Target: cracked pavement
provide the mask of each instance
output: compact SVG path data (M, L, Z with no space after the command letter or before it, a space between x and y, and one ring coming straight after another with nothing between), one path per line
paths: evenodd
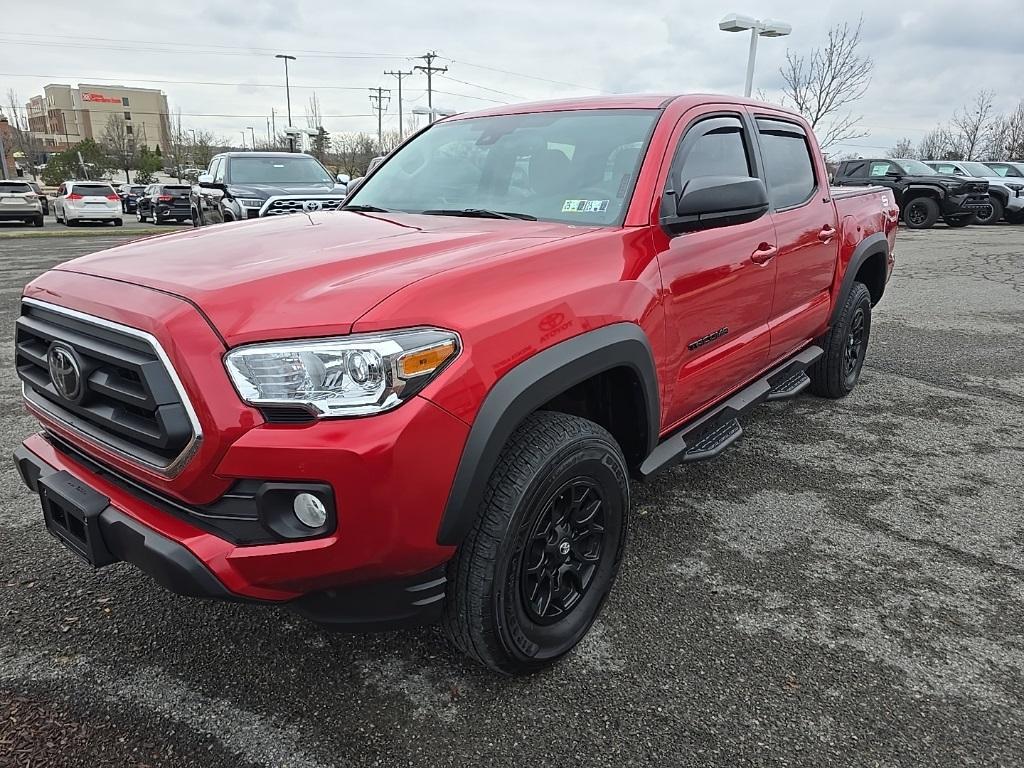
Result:
M125 765L281 766L605 765L1020 766L1024 749L1024 521L1024 226L899 232L895 275L873 321L867 364L859 388L842 402L803 398L764 406L745 421L742 441L714 461L671 470L636 488L628 549L618 583L596 627L575 653L550 671L520 681L498 678L461 660L435 628L380 635L335 635L277 609L188 600L166 593L127 565L93 572L73 559L43 528L37 500L22 487L10 462L0 464L4 505L0 510L0 702L16 694L114 734ZM20 405L10 336L22 284L52 264L105 246L102 238L0 241L3 343L0 372L4 436L8 452L35 427ZM61 755L62 765L88 764L84 755Z

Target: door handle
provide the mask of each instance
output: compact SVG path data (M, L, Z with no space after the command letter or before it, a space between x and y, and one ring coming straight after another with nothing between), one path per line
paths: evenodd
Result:
M822 242L826 244L832 240L836 233L836 229L830 225L825 225L818 234L818 239Z
M766 242L760 244L756 250L751 254L751 259L754 263L764 265L777 255L777 247Z

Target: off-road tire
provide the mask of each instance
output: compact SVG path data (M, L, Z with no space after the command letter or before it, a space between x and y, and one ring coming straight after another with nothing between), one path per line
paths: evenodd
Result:
M1004 213L1004 207L1001 201L994 196L989 196L989 203L992 209L985 215L977 215L977 223L981 225L990 225L999 223L1003 219Z
M944 219L946 225L952 228L961 228L976 223L976 216L972 215L960 216L945 216Z
M1005 218L1008 223L1012 225L1019 225L1024 224L1024 209L1019 209L1016 211L1005 213Z
M811 380L810 391L818 396L835 399L849 395L859 380L869 343L871 318L871 296L865 284L855 282L823 344L824 353L808 371ZM859 327L859 340L856 358L851 368L850 360L851 338L857 336Z
M448 587L442 624L450 641L473 660L497 672L510 675L531 673L550 665L568 653L582 639L598 615L615 578L624 548L629 507L629 482L626 462L615 439L602 427L584 418L542 410L529 416L510 437L489 480L478 517L448 567ZM587 542L588 556L597 558L588 583L560 616L551 617L537 613L527 594L529 582L553 584L532 574L525 562L543 564L561 557L567 565L579 556L574 543L571 554L560 550L568 540ZM600 522L602 533L576 538L555 524L571 520ZM541 590L542 612L565 604ZM588 501L569 505L570 512L564 512L567 497L571 502L580 497ZM583 583L573 579L556 582L565 585ZM600 536L595 554L593 536ZM593 513L595 499L600 501Z
M936 201L928 197L915 197L906 203L903 213L904 222L909 229L927 229L933 227L940 215L940 208Z

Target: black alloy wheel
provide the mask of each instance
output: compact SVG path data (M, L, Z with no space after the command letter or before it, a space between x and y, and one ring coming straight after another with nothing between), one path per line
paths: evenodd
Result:
M858 378L863 362L866 349L865 338L865 312L863 307L858 307L851 320L849 331L847 335L844 353L844 369L847 386L852 388Z
M530 619L539 625L550 624L564 618L577 606L591 584L604 550L604 500L600 486L591 479L582 477L571 480L555 492L545 504L526 539L521 562L520 590L525 610Z

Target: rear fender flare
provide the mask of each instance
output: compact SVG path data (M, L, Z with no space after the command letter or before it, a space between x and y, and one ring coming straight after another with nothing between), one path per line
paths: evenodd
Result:
M472 526L481 508L486 487L502 450L516 428L528 415L566 390L596 375L615 368L626 367L633 369L641 382L647 417L647 454L656 447L660 425L660 403L657 374L649 342L642 330L635 323L623 322L590 331L547 348L512 369L497 381L485 398L474 420L458 466L437 536L438 545L458 546Z
M829 323L830 327L834 325L836 319L852 289L856 280L856 276L861 267L869 258L879 255L888 259L889 247L887 238L884 232L877 232L869 236L857 245L848 263L838 292L832 310Z

